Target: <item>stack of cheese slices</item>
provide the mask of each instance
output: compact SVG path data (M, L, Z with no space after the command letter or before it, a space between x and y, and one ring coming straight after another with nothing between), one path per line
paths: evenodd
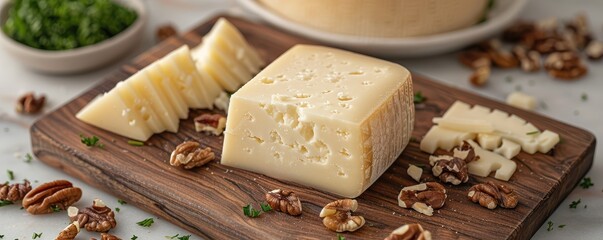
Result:
M230 23L224 19L219 19L200 45L191 51L187 46L180 47L159 60L154 62L125 80L120 82L111 90L93 100L76 115L78 119L95 126L132 139L146 141L151 135L165 131L178 132L179 119L186 119L190 108L203 108L212 109L215 101L225 91L233 92L248 81L265 64L258 54L245 40L240 32Z

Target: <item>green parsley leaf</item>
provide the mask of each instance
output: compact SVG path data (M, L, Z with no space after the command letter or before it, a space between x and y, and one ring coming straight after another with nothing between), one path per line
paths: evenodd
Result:
M558 225L558 229L559 227L560 229L565 227L567 225L563 224L562 225Z
M424 96L423 95L421 91L417 91L416 93L415 91L414 98L414 103L416 104L421 103L425 101L426 101L427 98Z
M572 202L569 206L569 207L574 209L578 207L577 206L581 203L581 199L576 200L578 201L572 201Z
M342 235L341 234L337 234L338 240L345 240L346 238Z
M553 229L553 222L552 221L548 221L547 224L547 231L552 231Z
M120 205L124 205L128 203L127 202L123 200L119 199L117 199L117 201Z
M261 203L260 205L263 212L268 212L273 210L272 208L269 204L265 203Z
M180 235L178 234L177 234L173 236L165 236L166 239L175 239Z
M535 135L540 133L540 131L533 131L531 132L527 132L526 135Z
M176 239L180 240L189 240L189 239L191 235L184 235L186 236L182 236Z
M4 237L4 235L0 235L0 239L3 239Z
M126 142L130 145L135 146L144 146L144 142L133 140L128 140L128 142Z
M80 134L81 142L87 146L90 147L96 147L103 148L104 146L103 144L99 142L100 140L100 138L94 135L90 136L92 137L87 137L82 134Z
M115 211L119 213L120 212L120 208L117 207L116 206Z
M62 209L57 205L51 205L50 207L53 212L60 212Z
M582 93L581 98L582 102L586 102L588 99L588 95L586 93Z
M4 200L0 200L0 207L1 207L13 204L13 203L12 201Z
M243 212L245 216L252 218L256 218L260 216L262 211L254 209L252 205L250 204L247 205L243 207Z
M11 170L7 170L7 172L9 180L11 180L11 181L15 179L14 174L15 173Z
M189 239L191 235L187 235L179 236L179 234L177 234L173 236L165 236L166 239L172 239L185 240L189 240Z
M149 218L145 219L139 222L137 222L138 225L143 227L147 227L147 228L151 226L154 222L154 219L152 218Z
M131 240L135 240L139 238L135 235L134 234L131 238Z
M587 177L583 178L579 185L581 187L584 189L587 189L594 185L591 181L591 178L590 177Z
M41 237L43 233L42 232L40 233L35 233L34 231L32 238L33 239L41 238Z
M33 161L33 157L30 153L27 153L26 155L25 153L24 160L26 163L31 163L32 159Z

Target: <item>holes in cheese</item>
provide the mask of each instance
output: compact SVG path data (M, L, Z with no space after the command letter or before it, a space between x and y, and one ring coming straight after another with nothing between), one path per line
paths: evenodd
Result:
M414 122L413 92L410 73L404 68L396 64L341 50L317 46L297 45L274 61L231 97L222 155L222 164L261 173L276 178L295 182L346 197L356 197L369 187L396 159L409 141ZM334 82L333 76L338 76ZM369 85L362 83L370 81Z

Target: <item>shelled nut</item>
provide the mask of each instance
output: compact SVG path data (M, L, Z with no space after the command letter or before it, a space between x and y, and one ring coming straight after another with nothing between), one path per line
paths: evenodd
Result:
M405 208L412 208L418 212L429 216L433 216L433 209L438 209L442 207L445 203L447 197L445 188L441 184L434 182L428 182L406 187L401 190L398 196L398 206Z
M342 199L330 203L325 206L321 211L319 216L323 218L323 224L330 230L338 232L351 231L349 232L355 231L360 228L365 224L365 219L361 216L354 216L350 214L356 211L358 207L357 201L353 199Z
M432 240L431 232L424 230L420 224L414 223L412 224L407 224L403 225L396 229L387 237L383 240Z
M294 192L287 190L275 189L265 194L265 198L267 202L274 210L283 212L293 216L302 215L302 206L300 200Z
M477 184L473 186L469 189L468 196L469 200L475 203L478 203L482 206L489 209L494 209L498 206L505 208L515 208L518 203L518 197L516 193L510 188L504 185L500 184L498 185L490 181L489 182Z
M215 159L215 155L211 148L207 147L202 149L198 142L190 141L186 141L177 146L175 150L171 153L170 160L170 165L175 166L182 166L186 169L190 169L192 168L201 166Z
M82 193L81 188L73 187L72 183L66 180L56 180L56 181L45 183L27 193L22 202L24 208L31 214L43 214L55 212L57 210L64 210L76 202L81 198Z

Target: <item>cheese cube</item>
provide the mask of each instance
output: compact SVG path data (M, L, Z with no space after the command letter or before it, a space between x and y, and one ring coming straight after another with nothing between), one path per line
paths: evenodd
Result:
M521 92L512 92L512 93L508 95L506 99L506 103L510 105L515 107L520 108L527 110L533 110L536 108L537 104L537 99L534 97Z
M298 45L288 51L259 73L231 97L221 162L225 165L240 168L283 180L287 180L346 197L355 198L368 188L397 158L409 141L414 123L413 93L411 75L405 68L393 63L341 50L318 46Z

